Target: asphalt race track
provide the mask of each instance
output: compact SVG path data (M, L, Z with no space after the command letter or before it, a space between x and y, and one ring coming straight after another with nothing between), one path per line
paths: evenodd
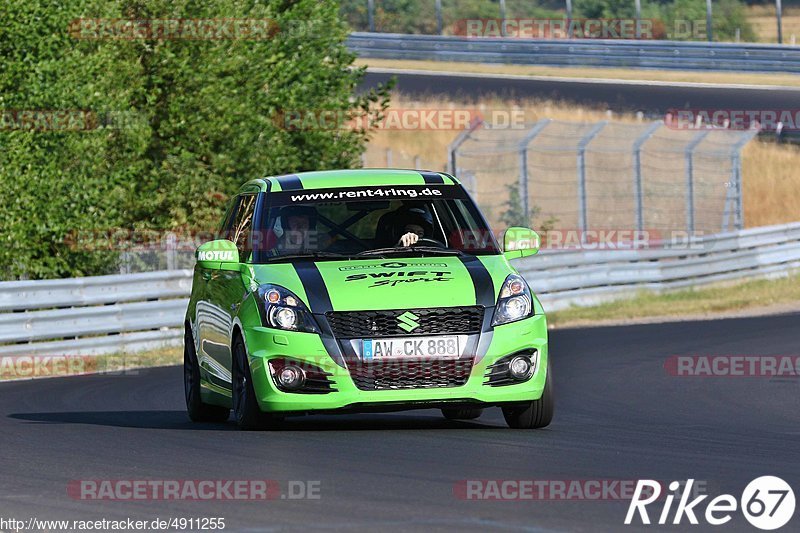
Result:
M704 480L712 497L727 492L738 498L748 481L763 475L779 475L797 490L800 485L800 381L790 378L707 378L670 376L663 367L670 355L797 355L800 313L768 317L553 331L551 340L557 401L556 419L548 429L539 431L507 430L498 409L489 410L475 422L446 422L437 411L295 418L284 431L251 433L237 431L233 423L192 425L185 416L180 367L145 370L130 376L88 376L0 384L0 505L4 517L77 519L224 516L230 531L299 530L355 529L497 531L592 531L659 530L665 527L623 527L627 501L478 501L455 498L454 487L461 479L564 480L615 479ZM72 479L260 479L321 481L319 500L242 502L220 501L83 501L67 496L66 485ZM738 512L726 527L694 526L691 531L754 530ZM797 530L797 515L784 530ZM671 531L689 530L685 523ZM660 507L650 513L656 520Z
M367 72L361 87L373 87L396 76L398 81L397 90L412 96L460 96L475 100L494 95L548 99L592 106L606 106L613 111L622 112L642 111L649 116L663 116L669 109L720 109L743 110L783 109L792 110L800 109L800 89L785 88L753 88L712 86L621 83L617 80L602 81L590 80L495 78L489 76L445 75L436 72L424 73L417 71L413 73L392 74L381 72ZM641 77L646 80L647 72L642 71Z

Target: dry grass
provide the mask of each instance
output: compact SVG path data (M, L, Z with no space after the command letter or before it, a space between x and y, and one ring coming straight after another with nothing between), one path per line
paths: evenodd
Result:
M752 141L746 148L743 155L743 169L745 224L750 227L790 222L800 219L800 174L796 169L800 168L800 149L794 146ZM447 147L457 135L458 131L448 130L424 131L380 130L375 133L369 145L365 158L366 167L386 167L386 150L390 148L392 152L392 166L398 168L413 168L417 166L432 170L444 170L447 165ZM526 121L534 121L546 117L576 122L610 119L626 123L638 123L636 116L616 114L612 116L603 110L584 108L552 101L489 99L478 104L469 101L445 100L435 98L412 100L396 94L392 101L393 108L453 109L479 109L483 116L489 116L493 110L506 110L515 109L524 114ZM481 184L499 191L502 184ZM419 156L419 165L415 165L415 156Z
M633 320L645 319L664 320L710 318L720 316L743 315L749 312L755 314L793 311L800 300L800 277L793 275L785 278L755 280L733 284L729 283L705 288L683 290L660 294L644 292L637 297L590 307L577 307L548 313L548 325L555 327L575 327L592 324L615 323L628 323Z
M747 18L753 27L759 42L770 43L777 43L777 31L776 10L774 5L754 5L747 8ZM795 44L792 40L794 35L795 41L800 38L800 8L796 7L784 7L782 13L782 27L784 44Z
M574 78L635 80L675 82L707 83L720 85L731 84L770 85L800 87L800 77L792 74L741 73L690 71L645 70L614 68L532 66L454 62L369 59L359 59L355 63L372 67L385 68L425 70L444 72L466 72L475 73ZM784 25L784 39L788 44L790 34Z
M0 381L54 377L61 377L91 374L106 374L118 376L129 376L138 374L138 369L144 368L182 364L183 360L183 350L179 347L166 347L161 349L134 353L126 353L92 356L26 356L22 357L6 356L0 357Z

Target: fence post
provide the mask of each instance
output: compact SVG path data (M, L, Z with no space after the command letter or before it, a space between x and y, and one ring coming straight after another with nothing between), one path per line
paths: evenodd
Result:
M414 159L414 165L415 169L421 169L421 160L420 156L416 155Z
M501 34L503 37L507 36L505 19L506 21L506 5L505 0L499 0L500 17L501 23Z
M469 128L468 128L463 131L452 141L448 147L449 158L448 159L449 167L448 169L449 173L455 176L457 173L457 150L469 137L471 133L472 133L484 124L480 119L471 124Z
M565 0L566 4L566 12L568 28L568 38L572 38L572 27L571 23L572 17L572 0Z
M443 30L443 25L442 4L442 0L435 0L435 6L437 25L437 34L442 36Z
M548 118L539 121L533 125L529 131L521 141L519 145L520 155L520 165L519 188L520 195L524 212L527 220L530 216L529 195L529 177L527 172L528 160L528 146L533 139L552 121Z
M783 41L782 34L782 5L781 0L776 0L776 11L777 33L777 43L781 45Z
M691 236L695 229L695 215L694 188L693 155L696 148L710 132L710 130L706 130L697 133L687 145L684 152L685 162L686 190L686 220L687 230Z
M641 0L635 0L635 25L636 23L635 32L635 38L640 40L641 36Z
M393 164L392 156L392 152L391 148L387 148L386 151L386 168L392 168L392 162Z
M644 226L643 215L643 187L641 171L641 150L643 145L655 132L663 123L663 121L656 121L646 128L640 136L635 139L633 146L634 179L635 215L637 230L641 232Z
M374 0L368 0L368 26L370 32L375 32L374 7L375 8L374 4Z
M607 123L607 121L602 121L593 125L589 131L580 140L577 145L578 192L579 214L579 229L581 232L581 243L585 242L585 235L587 228L587 208L586 187L585 164L585 152L586 148L591 141L603 128Z
M740 140L731 147L731 178L727 188L727 192L723 214L723 226L722 231L727 231L729 227L731 204L733 205L733 219L734 229L743 229L744 225L743 200L741 163L741 151L746 144L758 134L759 129L752 129L744 134Z
M712 12L712 0L706 0L706 7L707 41L712 43L713 39L713 30L712 23L713 25Z
M174 232L170 232L166 234L165 246L166 256L167 270L173 270L177 269L177 237Z

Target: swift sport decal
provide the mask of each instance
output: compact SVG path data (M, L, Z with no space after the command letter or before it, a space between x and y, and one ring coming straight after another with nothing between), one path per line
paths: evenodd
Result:
M397 271L361 273L359 274L352 274L346 277L344 281L349 282L363 280L369 280L374 282L367 288L383 286L396 286L399 284L421 282L446 282L453 279L451 271L437 270L413 270L407 271L399 270Z

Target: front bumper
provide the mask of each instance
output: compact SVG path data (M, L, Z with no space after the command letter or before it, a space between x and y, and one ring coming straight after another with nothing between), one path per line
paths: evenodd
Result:
M484 354L476 356L466 383L460 386L404 389L398 390L362 390L357 387L348 369L337 364L327 352L319 335L310 333L289 332L262 327L246 328L244 334L248 351L254 389L261 409L266 412L297 413L336 411L396 410L406 408L419 408L453 404L464 405L492 405L540 399L545 385L548 354L546 319L544 315L536 315L528 319L494 328L492 332L481 335L492 338ZM293 393L280 391L270 375L268 361L279 357L318 367L330 374L328 378L334 391L322 394ZM503 357L521 351L532 349L538 350L538 358L534 374L526 381L513 385L491 386L485 384L487 368Z

